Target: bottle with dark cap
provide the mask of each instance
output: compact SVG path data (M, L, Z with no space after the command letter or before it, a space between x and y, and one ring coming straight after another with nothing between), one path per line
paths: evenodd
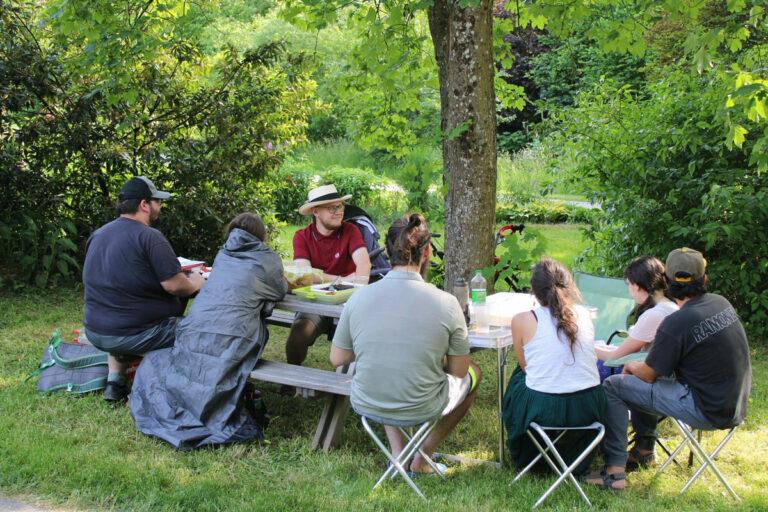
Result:
M453 294L457 299L464 315L465 321L469 325L469 287L467 281L461 275L455 279L453 287Z

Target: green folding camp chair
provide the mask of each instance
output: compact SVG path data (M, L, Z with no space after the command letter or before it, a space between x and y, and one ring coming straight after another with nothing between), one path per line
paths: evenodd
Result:
M620 345L627 336L627 328L635 320L631 318L635 305L634 301L630 296L626 284L623 279L598 276L580 272L574 272L574 279L577 287L581 292L585 305L595 307L597 311L593 321L595 328L595 339L601 339L613 345ZM611 367L618 367L629 361L645 359L646 353L633 353L618 359L607 361L605 365ZM656 443L669 457L670 451L658 437ZM610 340L618 335L618 339ZM635 442L634 435L631 442ZM689 466L693 462L689 460Z
M595 328L595 339L608 340L614 332L627 330L627 317L632 314L634 307L634 301L630 296L626 285L623 279L598 276L580 272L574 272L575 283L581 294L586 305L596 308L596 315L593 321Z

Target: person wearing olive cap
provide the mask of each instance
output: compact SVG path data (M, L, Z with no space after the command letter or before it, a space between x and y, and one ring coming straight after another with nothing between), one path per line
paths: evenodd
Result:
M201 288L203 280L199 273L184 274L170 244L160 231L152 227L159 217L162 201L170 197L169 192L159 191L150 180L141 175L128 180L120 190L117 206L119 217L96 230L87 241L83 277L85 302L84 313L85 332L90 343L109 354L108 361L109 373L103 399L110 401L122 401L129 395L125 374L130 357L174 345L176 324L183 311L185 303L181 298L190 296Z
M722 296L707 292L706 260L700 252L689 248L674 249L668 256L665 270L669 283L668 292L681 309L667 316L659 326L645 362L636 361L625 364L623 374L609 377L603 384L608 401L603 448L606 466L600 474L594 474L586 481L614 490L624 489L626 482L628 409L632 415L638 441L631 455L638 460L631 461L641 465L653 462L658 418L664 416L676 418L697 429L724 429L740 424L745 418L751 385L751 368L748 342L743 326L733 306Z

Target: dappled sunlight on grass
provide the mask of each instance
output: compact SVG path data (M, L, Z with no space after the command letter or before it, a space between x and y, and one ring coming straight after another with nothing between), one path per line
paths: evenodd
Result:
M349 414L340 448L327 454L309 449L324 401L282 397L276 386L262 385L265 402L273 417L264 442L181 453L136 431L127 406L111 407L98 396L37 395L34 382L20 382L37 365L51 329L78 325L81 312L81 291L54 291L47 295L0 296L0 310L7 311L0 339L20 340L5 349L12 354L0 363L0 493L32 496L69 509L170 510L361 510L526 510L553 481L553 477L526 477L513 485L514 470L497 470L488 465L451 464L447 483L427 476L417 482L430 499L425 505L399 478L372 492L373 485L384 469L385 459L365 433L356 414ZM628 511L669 509L680 510L760 510L767 506L764 490L768 485L768 427L760 422L766 415L766 387L768 383L768 360L763 349L754 351L754 388L748 420L718 457L718 465L745 501L740 507L722 494L713 475L704 475L684 497L677 494L690 472L675 468L656 479L654 467L629 475L629 490L618 494L592 488L584 489L597 510ZM495 354L490 350L472 354L485 374L471 412L439 449L443 453L490 461L497 460L497 416ZM587 510L573 489L563 485L546 503L558 510ZM330 369L328 341L322 336L310 351L306 365ZM264 357L284 361L284 341L288 330L274 327ZM671 425L662 425L661 435L671 439L677 432Z

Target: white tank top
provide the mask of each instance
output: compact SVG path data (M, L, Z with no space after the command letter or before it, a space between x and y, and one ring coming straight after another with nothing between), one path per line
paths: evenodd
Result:
M597 359L594 347L594 328L588 310L582 306L576 305L573 309L578 327L577 338L572 350L568 339L562 331L558 333L556 321L548 307L540 307L534 310L537 320L537 327L534 337L523 347L526 365L526 384L528 388L541 392L561 394L583 390L600 384L596 363Z

